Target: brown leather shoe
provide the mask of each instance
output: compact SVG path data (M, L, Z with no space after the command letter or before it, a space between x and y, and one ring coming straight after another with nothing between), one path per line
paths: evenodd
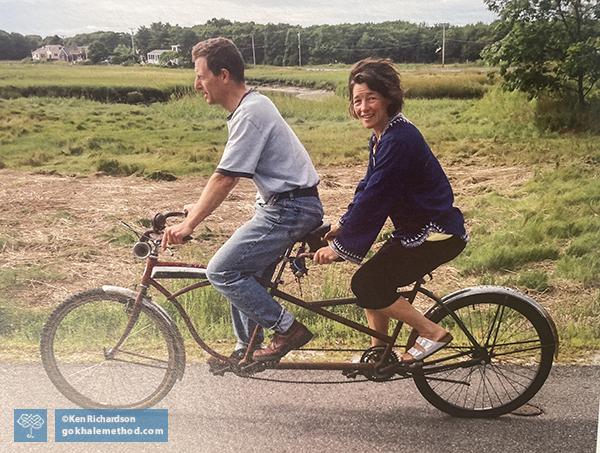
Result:
M270 344L265 348L255 351L253 357L255 361L275 361L280 359L289 352L294 349L300 348L311 340L314 335L305 326L294 319L294 322L285 334L279 333L275 333Z

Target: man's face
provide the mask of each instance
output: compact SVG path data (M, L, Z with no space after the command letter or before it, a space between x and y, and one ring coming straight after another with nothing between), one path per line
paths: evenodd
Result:
M223 90L224 81L222 75L216 75L208 68L206 58L200 57L195 60L195 81L194 86L195 90L202 93L205 99L208 104L220 104L221 100L221 94Z

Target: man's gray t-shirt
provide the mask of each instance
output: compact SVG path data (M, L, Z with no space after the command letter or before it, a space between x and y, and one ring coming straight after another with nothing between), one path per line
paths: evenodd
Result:
M267 201L275 194L299 188L315 187L319 181L318 175L306 150L288 124L284 120L275 106L267 97L255 91L251 91L245 95L237 109L228 118L228 140L220 162L215 171L225 175L252 178L263 201Z

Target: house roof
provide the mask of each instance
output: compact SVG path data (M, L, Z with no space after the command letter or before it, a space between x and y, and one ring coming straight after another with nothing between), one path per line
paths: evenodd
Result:
M58 53L65 47L61 45L48 45L43 47L47 50L45 51L49 51L53 53Z
M33 51L33 53L45 53L49 52L54 53L59 53L64 47L61 45L48 45L41 47Z
M67 47L60 45L48 45L39 48L32 51L32 55L37 54L47 55L48 53L57 54L63 52L68 55L81 55L87 53L88 46L73 46Z
M76 46L73 46L69 47L64 47L64 51L68 53L73 55L76 54L81 54L87 51L87 48Z
M160 55L165 52L170 52L170 50L168 49L155 49L157 50L153 50L149 52L148 51L148 55Z

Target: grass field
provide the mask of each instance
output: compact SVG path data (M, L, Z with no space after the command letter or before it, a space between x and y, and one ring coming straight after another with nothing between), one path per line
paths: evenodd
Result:
M400 67L408 87L431 83L438 87L459 84L464 93L476 85L482 89L479 95L458 100L457 96L408 99L404 112L420 129L444 165L454 168L485 167L495 168L526 167L532 176L509 190L495 190L474 178L468 197L458 193L460 205L469 220L472 242L466 251L455 262L464 277L482 283L515 286L550 305L564 346L569 352L600 348L600 189L600 151L598 135L590 133L556 133L537 129L535 119L535 103L519 93L505 93L489 83L481 68ZM28 172L89 175L99 171L119 176L134 174L147 177L160 170L178 176L195 174L210 175L219 159L226 136L225 113L193 96L176 96L168 102L134 105L97 102L80 98L38 97L0 99L0 167ZM268 93L308 149L318 168L363 164L368 133L346 114L347 99L337 95L305 99L283 94ZM163 89L171 86L191 84L191 71L148 68L78 67L0 64L0 87L53 84L114 85ZM303 69L258 68L247 71L250 79L342 90L348 67L320 67ZM8 300L0 296L0 333L30 342L45 315L33 310L31 322L21 319L27 307L8 308ZM5 265L0 268L0 292L19 281L24 271ZM219 319L227 309L208 315L213 304L188 301L198 319ZM0 249L19 247L8 226L0 224ZM341 276L330 274L320 289L323 298L337 291ZM41 266L26 270L40 279L51 282L55 277ZM313 328L330 336L344 334L312 320ZM213 338L222 337L226 325L209 321Z
M191 92L194 74L192 69L173 69L150 66L85 66L61 64L23 64L0 62L0 98L5 98L36 95L41 96L78 96L109 101L120 93L139 93L144 90L149 90L149 97L155 91L164 92L167 100L172 93L179 94ZM490 70L479 66L449 66L444 68L433 65L398 65L408 97L419 98L481 98L493 79L488 76ZM247 68L246 79L252 84L279 84L332 90L341 95L345 93L349 66L329 67L273 67L260 66ZM142 92L141 97L136 96L120 98L125 102L129 99L132 104L144 100Z

